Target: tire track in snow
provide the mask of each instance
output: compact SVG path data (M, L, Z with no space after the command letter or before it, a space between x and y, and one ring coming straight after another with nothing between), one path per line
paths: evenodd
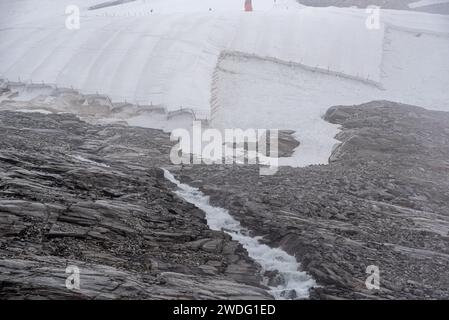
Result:
M62 39L55 48L48 47L48 50L51 50L44 59L42 59L40 63L34 68L30 74L30 78L40 80L46 81L44 80L50 80L51 76L49 77L44 75L48 75L48 72L44 71L52 68L56 69L54 65L58 59L54 57L59 55L61 49L67 46L67 39L64 37L59 37ZM83 35L79 32L75 32L74 37L80 39ZM64 57L67 61L72 57L64 55ZM69 40L72 42L75 40L73 38ZM56 80L56 74L54 78ZM42 76L39 75L42 74Z
M51 49L52 50L42 62L36 66L32 72L30 78L33 79L55 82L61 72L56 70L63 70L70 62L74 55L67 55L68 50L63 50L69 48L73 48L72 52L79 49L86 34L78 30L75 32L66 30L71 37L62 36L60 41L57 46ZM83 28L89 29L89 23L92 23L91 19L83 22ZM112 26L116 22L111 22L105 26L107 27ZM51 74L47 71L52 69L54 70ZM62 69L59 67L63 65Z
M93 87L90 81L94 73L99 71L97 69L101 68L104 60L110 53L110 48L115 45L115 41L120 35L124 30L135 22L131 19L124 19L120 24L119 28L107 39L105 41L96 55L94 59L92 59L82 81L83 84L82 87L86 91Z
M104 92L113 93L120 89L124 92L126 97L126 92L131 91L125 88L135 88L136 84L131 80L133 79L132 75L134 70L138 70L138 67L141 62L139 56L141 52L145 53L147 50L147 45L152 43L145 41L145 35L149 26L140 20L138 22L137 30L127 33L131 38L126 42L129 44L124 52L120 54L120 58L115 61L110 61L113 67L109 68L103 67L109 74L107 83L104 83ZM126 76L128 72L131 76ZM122 46L121 42L118 46ZM151 25L152 29L155 27Z
M122 91L124 98L139 100L135 95L136 87L137 89L140 76L136 76L136 70L143 72L147 60L160 38L159 34L163 34L169 28L174 17L168 16L163 20L159 17L154 17L151 24L146 24L142 22L144 28L141 33L130 46L120 62L118 64L117 68L113 73L111 77L112 80L109 87L108 92L112 93Z
M148 96L152 97L153 94L161 94L160 101L155 102L158 103L163 101L165 96L169 96L171 91L169 86L174 82L172 77L167 77L170 73L178 69L174 67L182 58L181 52L178 50L171 50L171 48L178 46L181 42L180 40L174 41L180 30L192 29L192 24L197 20L191 17L188 21L185 16L178 16L171 24L170 22L169 32L162 35L159 38L150 55L147 59L141 73L138 78L136 89L133 96L136 97L141 95L146 97L145 92L153 91ZM168 83L166 79L172 79L171 83ZM162 55L164 59L157 59L157 57L161 57ZM170 106L165 99L164 103ZM175 56L168 56L172 54Z
M117 25L117 21L113 20L105 25L102 25L98 32L94 32L90 37L85 37L84 29L77 31L83 33L84 40L78 44L74 45L74 50L69 51L66 53L70 53L70 57L60 69L55 81L58 85L75 87L82 91L85 89L80 79L84 79L84 77L79 73L84 72L84 76L88 72L85 67L86 61L91 61L95 59L95 53L97 52L98 42L103 40L108 32L110 32L109 27Z
M108 89L113 81L117 81L110 74L114 74L120 63L123 59L128 50L127 49L134 40L137 35L129 31L129 24L121 28L109 39L107 44L104 46L94 62L93 62L92 67L89 71L85 80L86 86L91 86L88 84L97 84L97 91L109 93ZM135 20L132 25L134 26ZM139 23L138 26L142 27Z
M53 35L55 29L51 28L44 28L45 32L43 32L43 28L36 28L33 32L24 36L14 40L8 48L16 48L13 50L16 50L13 55L5 49L5 56L1 57L1 64L4 66L2 74L8 77L12 69L16 73L17 68L16 65L23 60L26 55L30 53L30 49L32 50L35 45L45 40L50 39ZM38 35L38 40L34 39L30 41L26 41L30 36L35 34ZM23 42L30 42L30 46L23 45ZM20 43L20 46L15 44ZM9 63L7 59L10 59Z

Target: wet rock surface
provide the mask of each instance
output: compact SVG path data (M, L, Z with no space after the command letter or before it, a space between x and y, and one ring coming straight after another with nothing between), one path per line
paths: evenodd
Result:
M259 267L248 256L246 251L226 234L209 230L204 213L172 193L173 185L166 181L160 167L167 163L171 146L168 135L159 130L133 128L117 125L100 126L88 124L69 114L53 115L0 111L0 298L53 299L129 299L133 298L170 299L265 299L270 297L261 284ZM77 266L80 271L80 290L66 289L66 266Z
M278 157L282 158L283 157L290 157L293 155L294 151L300 144L301 143L294 138L295 131L291 130L280 130L278 133ZM270 141L271 140L267 139L267 147L269 151L270 149Z
M240 165L228 166L186 166L177 169L176 175L187 183L201 187L202 191L210 196L213 204L229 209L230 213L256 235L262 236L267 245L280 247L300 260L303 269L312 275L321 287L313 289L312 299L449 299L449 113L430 111L422 108L383 101L377 101L358 106L340 106L329 109L324 119L341 125L342 130L337 137L341 142L332 154L329 165L312 166L305 168L281 168L274 176L259 176L257 166ZM369 290L365 284L368 266L377 266L380 271L380 289Z
M217 165L171 166L168 157L171 145L167 134L157 130L127 127L117 124L104 126L88 124L69 114L51 115L0 111L0 298L130 299L135 298L171 299L262 299L270 297L261 285L260 267L251 260L244 249L222 232L211 231L207 226L203 212L174 195L174 186L164 179L161 167L166 167L183 182L198 187L211 198L211 203L225 208L254 235L263 236L261 241L272 247L280 247L299 260L303 267L320 285L311 292L311 299L449 299L449 114L385 101L378 101L358 106L338 106L329 109L325 116L326 121L342 125L337 139L341 141L330 157L330 164L303 168L281 168L274 176L259 176L259 167L248 165ZM77 266L80 270L80 291L66 289L66 266ZM380 271L380 290L370 290L365 286L367 266L377 266ZM290 152L297 144L287 131L285 152ZM276 285L276 273L267 276L271 285Z

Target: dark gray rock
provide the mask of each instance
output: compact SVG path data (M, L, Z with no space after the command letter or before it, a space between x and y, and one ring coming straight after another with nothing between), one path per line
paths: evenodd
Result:
M226 166L184 166L177 176L203 181L203 191L210 196L214 204L229 209L230 213L254 234L264 236L264 242L271 246L279 246L296 257L321 286L313 290L311 297L317 299L449 299L449 237L449 113L436 111L384 101L376 101L358 106L340 106L329 109L324 118L341 126L342 130L337 137L342 143L335 148L329 165L310 166L305 168L281 168L275 176L260 176L257 166L240 165ZM380 290L368 290L365 285L366 267L374 264L380 268Z
M62 299L266 299L271 297L262 286L259 268L248 256L245 250L224 233L212 231L207 226L203 212L174 195L171 184L166 181L159 167L167 163L171 146L168 135L158 130L125 127L120 125L100 126L90 125L71 115L44 115L36 113L18 113L2 111L0 115L0 299ZM69 291L64 284L68 275L64 272L69 264L80 268L81 290Z

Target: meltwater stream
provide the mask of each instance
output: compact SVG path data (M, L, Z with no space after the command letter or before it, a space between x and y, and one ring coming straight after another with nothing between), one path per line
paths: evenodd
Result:
M293 256L278 248L272 248L259 242L258 238L248 236L248 230L242 227L239 222L232 217L226 209L209 205L209 197L205 195L198 189L185 184L180 183L168 170L163 169L165 178L178 186L176 194L205 212L208 225L212 230L223 231L227 233L236 241L242 244L244 248L248 251L249 256L262 266L263 271L275 271L281 279L279 286L270 286L270 293L277 299L287 299L285 298L303 299L308 298L310 288L317 285L312 277L304 272L299 270L299 264Z

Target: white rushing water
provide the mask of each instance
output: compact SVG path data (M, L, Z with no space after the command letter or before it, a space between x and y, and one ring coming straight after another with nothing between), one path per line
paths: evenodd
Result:
M283 279L278 286L270 287L271 294L277 299L284 299L287 297L292 297L291 293L296 292L293 296L298 299L308 298L309 294L309 289L317 285L312 277L299 269L300 265L293 256L278 248L272 248L259 242L259 238L248 236L248 230L242 227L240 223L233 218L226 209L210 205L209 200L209 196L204 195L199 189L181 183L167 170L163 168L165 178L178 186L176 194L205 212L207 221L209 226L212 230L223 231L227 233L236 241L242 244L244 248L248 251L249 256L262 266L263 271L277 271L279 275Z

